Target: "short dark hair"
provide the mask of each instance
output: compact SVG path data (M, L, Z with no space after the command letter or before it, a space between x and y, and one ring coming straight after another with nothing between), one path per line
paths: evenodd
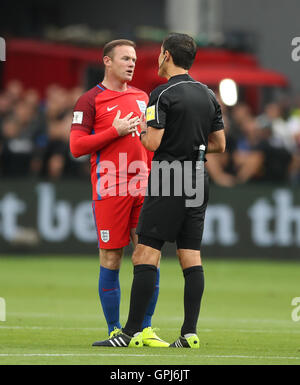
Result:
M178 33L170 33L163 41L162 45L164 51L168 50L173 59L174 64L179 67L181 67L187 70L191 68L196 55L197 50L197 46L193 38L186 34Z
M114 40L107 43L105 45L103 49L103 57L105 56L109 56L113 51L115 47L120 46L130 46L134 48L136 48L136 44L133 41L124 39L117 39L119 40Z

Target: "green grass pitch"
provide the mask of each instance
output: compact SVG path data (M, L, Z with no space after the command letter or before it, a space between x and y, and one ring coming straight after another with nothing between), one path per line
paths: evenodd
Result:
M156 349L145 347L140 349L94 348L90 346L95 340L104 339L107 335L106 325L100 308L97 289L98 275L98 259L89 257L49 257L41 256L37 258L0 256L0 296L6 300L6 322L0 322L0 364L77 364L120 365L160 365L245 364L300 365L300 321L296 322L292 320L292 299L300 296L300 264L295 262L282 262L251 260L215 260L204 259L206 286L198 326L198 332L201 344L200 349ZM159 335L171 343L178 337L183 316L183 277L177 260L163 258L161 264L161 279L159 299L152 326L160 328ZM123 259L120 278L122 290L121 321L125 322L127 317L132 276L132 267L129 257Z

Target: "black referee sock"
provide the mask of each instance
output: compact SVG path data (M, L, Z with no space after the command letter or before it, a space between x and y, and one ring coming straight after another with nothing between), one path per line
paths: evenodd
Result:
M144 317L155 288L156 277L157 273L157 267L153 265L142 264L134 266L134 275L131 292L130 308L129 313L128 320L125 327L123 329L124 333L131 336L135 333L141 330Z
M184 336L186 334L192 333L196 334L197 323L200 311L200 306L203 293L204 289L204 274L202 266L193 266L189 268L183 270L185 280L184 297L184 313L185 315L184 322L181 329L181 336Z

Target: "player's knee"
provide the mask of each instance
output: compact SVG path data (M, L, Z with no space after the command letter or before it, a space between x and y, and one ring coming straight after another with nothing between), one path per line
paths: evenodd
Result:
M101 249L100 252L100 265L104 267L111 270L116 270L120 268L122 256L122 249L107 250Z

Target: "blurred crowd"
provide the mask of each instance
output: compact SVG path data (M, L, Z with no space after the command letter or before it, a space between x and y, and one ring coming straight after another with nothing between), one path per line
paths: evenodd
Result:
M67 90L57 85L50 85L43 100L36 90L30 89L25 90L20 82L15 80L10 82L0 94L0 178L9 177L40 177L55 180L68 176L88 175L88 165L86 157L76 160L70 155L68 142L72 118L72 110L77 100L84 91L79 87Z
M227 145L226 152L222 154L207 154L207 168L211 178L216 184L228 187L247 182L270 182L300 184L300 100L283 99L279 102L272 102L265 105L261 114L254 114L246 103L241 103L229 108L222 104L218 97L224 118Z
M0 94L0 178L11 177L30 177L46 178L52 180L59 180L66 177L89 177L89 166L88 157L74 159L70 153L68 143L71 124L73 107L84 90L78 86L68 91L57 84L49 86L43 99L34 89L24 89L19 81L15 80L10 82ZM216 184L229 187L246 182L288 182L294 184L300 184L300 100L297 102L273 102L266 105L260 115L254 115L249 106L241 102L234 107L228 108L220 102L224 118L227 141L227 151L223 154L207 154L207 168L212 180Z

